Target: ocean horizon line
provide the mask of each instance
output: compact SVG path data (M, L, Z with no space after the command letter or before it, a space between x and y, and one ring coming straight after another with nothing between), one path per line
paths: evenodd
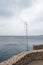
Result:
M3 36L22 36L20 37L25 36L27 35L24 35L0 35L0 37ZM29 36L43 36L43 35L28 35Z

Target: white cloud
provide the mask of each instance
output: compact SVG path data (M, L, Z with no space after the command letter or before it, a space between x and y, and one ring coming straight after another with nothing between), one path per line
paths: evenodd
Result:
M42 32L43 35L43 32L41 31L40 30L43 30L42 26L43 27L43 22L42 21L43 20L43 2L42 1L38 1L39 2L33 3L33 5L30 7L29 8L26 8L21 11L21 14L19 15L20 18L23 19L24 21L27 21L30 35L37 35L40 34L40 32ZM38 31L40 31L39 33ZM35 33L36 31L37 33ZM37 30L39 30L37 31ZM32 33L33 32L33 33Z
M26 20L28 24L28 33L29 35L38 35L38 34L43 34L43 31L42 31L43 30L43 0L6 0L6 3L5 3L5 1L3 2L6 6L4 6L4 8L1 5L0 8L2 12L3 12L2 14L0 14L0 35L25 35L25 27L24 26L25 24L24 23ZM7 16L7 12L9 14L8 12L12 12L10 14L14 14L14 16L11 15L11 17L8 15L9 17L6 17ZM3 13L4 13L4 16L3 16ZM2 15L2 18L1 15ZM7 3L7 5L6 4ZM1 1L1 0L0 0ZM3 1L3 0L2 1ZM1 3L0 4L1 4ZM7 7L7 8L6 8ZM3 10L3 11L2 11ZM4 17L5 16L5 17Z

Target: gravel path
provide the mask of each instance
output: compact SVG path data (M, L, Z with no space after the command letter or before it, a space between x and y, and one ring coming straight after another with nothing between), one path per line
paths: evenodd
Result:
M43 61L41 60L39 61L34 61L28 64L29 65L43 65Z

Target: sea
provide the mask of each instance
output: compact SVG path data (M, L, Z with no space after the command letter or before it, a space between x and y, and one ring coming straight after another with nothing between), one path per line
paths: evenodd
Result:
M10 58L15 55L19 53L27 50L27 40L26 36L0 36L0 62L1 62ZM43 35L39 35L41 36L28 36L28 50L33 50L33 46L36 45L43 44Z

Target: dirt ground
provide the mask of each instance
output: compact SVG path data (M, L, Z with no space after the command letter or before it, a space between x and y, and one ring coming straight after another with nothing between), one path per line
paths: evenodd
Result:
M43 61L41 60L39 61L33 61L28 64L29 65L43 65Z

